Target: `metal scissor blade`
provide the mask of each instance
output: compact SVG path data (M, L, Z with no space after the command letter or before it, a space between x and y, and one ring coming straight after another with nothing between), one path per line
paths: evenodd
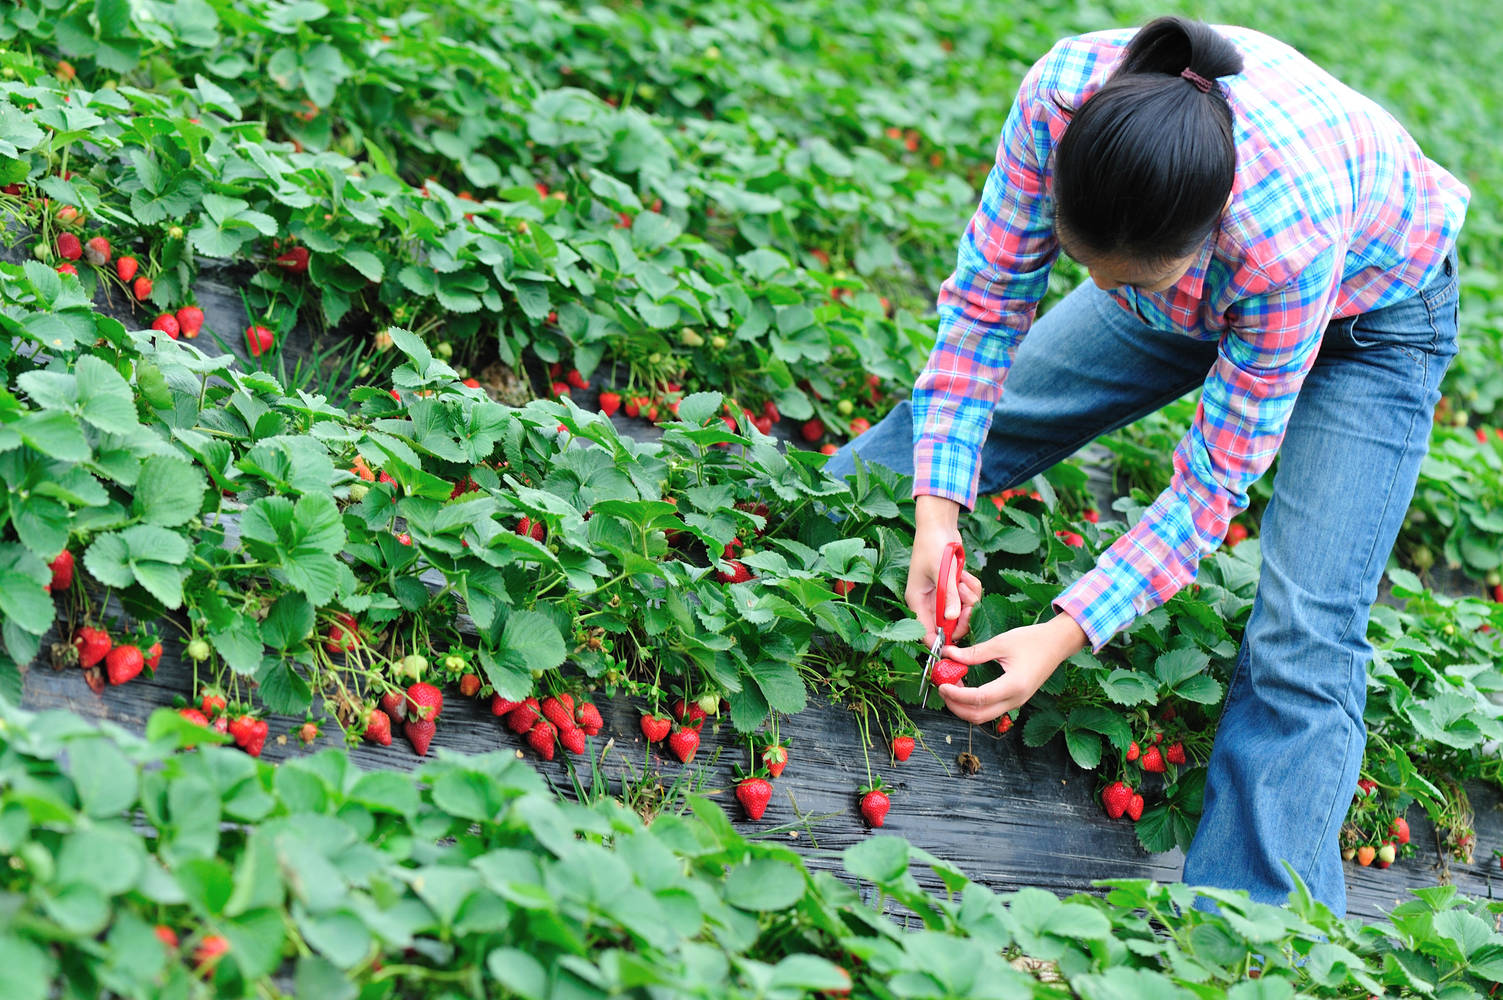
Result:
M935 642L931 647L923 671L919 696L920 706L924 705L932 671L939 658L939 652L943 647L944 638L942 634L936 636Z

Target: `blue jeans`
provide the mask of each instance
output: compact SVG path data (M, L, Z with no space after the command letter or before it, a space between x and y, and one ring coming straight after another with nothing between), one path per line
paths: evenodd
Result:
M1293 886L1280 862L1287 859L1317 899L1344 915L1346 894L1338 837L1364 757L1368 617L1426 452L1441 379L1456 351L1458 296L1454 252L1440 275L1419 293L1394 305L1330 323L1290 419L1261 528L1262 569L1256 597L1236 661L1208 768L1203 815L1185 862L1184 879L1193 884L1245 889L1259 902L1284 903ZM983 494L1020 485L1095 439L1173 401L1202 383L1215 358L1216 345L1150 327L1088 281L1039 318L1019 348L983 449L980 489ZM867 432L831 457L826 468L839 477L854 471L853 455L912 475L912 409L906 400Z

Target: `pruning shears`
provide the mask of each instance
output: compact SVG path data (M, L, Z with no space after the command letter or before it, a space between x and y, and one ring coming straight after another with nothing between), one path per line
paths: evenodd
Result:
M961 575L965 558L965 552L962 542L951 542L946 547L941 557L939 574L936 580L934 619L937 631L935 641L929 649L923 672L918 703L924 704L931 673L940 656L943 646L951 643L960 618L961 609L958 602L951 615L947 615L945 596L948 582L953 579L958 595Z

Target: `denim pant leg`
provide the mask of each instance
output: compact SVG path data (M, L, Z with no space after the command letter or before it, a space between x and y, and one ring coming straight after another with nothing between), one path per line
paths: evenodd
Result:
M1202 383L1215 358L1215 344L1150 327L1093 284L1087 281L1040 317L1019 346L983 448L979 491L987 494L1022 483L1064 459L1095 439L1171 402ZM863 435L846 444L827 461L826 470L840 478L855 472L854 455L911 476L913 472L912 407L906 399Z
M1294 886L1280 862L1287 860L1317 899L1344 915L1347 897L1338 838L1358 777L1365 745L1366 668L1372 652L1365 633L1388 557L1414 492L1429 436L1441 379L1456 351L1457 291L1454 255L1441 278L1409 300L1359 316L1330 323L1315 365L1300 393L1278 459L1272 498L1261 523L1263 570L1210 759L1202 819L1184 864L1186 883L1245 889L1259 902L1283 903Z

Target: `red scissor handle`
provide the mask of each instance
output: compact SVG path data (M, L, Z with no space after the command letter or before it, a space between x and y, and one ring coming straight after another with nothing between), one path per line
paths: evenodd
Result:
M961 611L958 600L952 616L946 616L945 597L948 581L953 578L958 592L961 572L964 564L965 550L961 542L951 542L946 547L942 555L939 574L936 581L935 622L947 645L952 641L954 631L958 625Z

